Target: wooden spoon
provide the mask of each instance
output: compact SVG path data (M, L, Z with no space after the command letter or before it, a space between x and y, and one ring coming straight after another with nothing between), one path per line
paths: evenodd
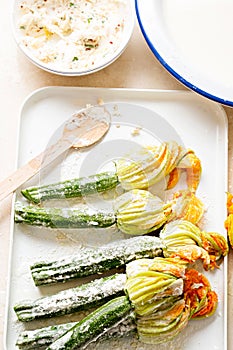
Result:
M17 170L11 175L0 183L0 201L7 197L11 193L15 191L16 189L63 153L72 147L81 148L93 145L103 137L109 129L111 117L109 113L104 106L93 106L82 110L76 114L73 115L70 119L65 122L62 135L57 141L46 149L41 153Z

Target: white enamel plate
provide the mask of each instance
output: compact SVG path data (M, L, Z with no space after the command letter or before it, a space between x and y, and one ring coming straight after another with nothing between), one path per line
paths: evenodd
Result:
M231 39L233 35L233 24L232 20L233 6L233 2L229 0L190 0L147 0L145 5L145 1L141 0L135 0L136 10L137 16L141 30L149 46L153 53L159 61L171 74L183 84L189 88L208 98L226 105L233 106L233 48L231 44Z

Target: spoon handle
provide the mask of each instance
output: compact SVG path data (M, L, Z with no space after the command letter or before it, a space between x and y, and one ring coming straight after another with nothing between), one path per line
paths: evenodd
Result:
M72 146L72 142L66 139L60 139L54 144L49 147L44 151L32 159L27 163L18 169L12 174L1 182L0 183L0 201L7 197L11 193L13 192L25 182L45 167L62 154Z

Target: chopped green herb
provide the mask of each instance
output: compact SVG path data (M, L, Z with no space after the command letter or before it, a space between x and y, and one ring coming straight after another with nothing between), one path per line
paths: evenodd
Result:
M98 45L87 44L83 45L87 48L94 48Z
M70 7L74 6L74 3L70 2Z
M87 20L89 24L93 18L88 18Z
M72 60L74 63L74 61L78 61L78 57L76 56L74 56Z
M24 30L25 28L25 26L20 26L20 29Z

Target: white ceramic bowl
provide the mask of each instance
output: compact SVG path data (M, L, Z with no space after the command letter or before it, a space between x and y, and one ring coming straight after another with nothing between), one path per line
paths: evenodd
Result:
M15 0L13 6L13 28L14 36L19 47L29 60L42 69L55 74L67 76L81 76L96 72L106 67L116 60L123 52L127 45L133 32L135 12L133 0L115 0L81 1L75 0L71 1L67 1L65 7L54 0L48 0L43 2L39 0ZM34 7L36 3L40 8Z

